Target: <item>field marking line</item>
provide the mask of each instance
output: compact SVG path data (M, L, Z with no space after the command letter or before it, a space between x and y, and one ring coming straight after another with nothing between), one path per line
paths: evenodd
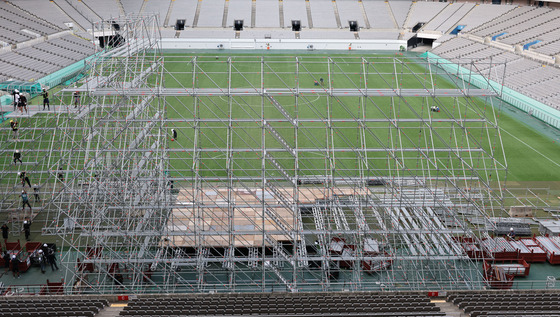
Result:
M560 167L560 164L551 159L545 155L528 144L515 136L511 133L502 128L500 128L500 130L505 132L509 135L516 139L518 141L525 145L551 162L555 165L559 167Z
M320 99L321 96L319 95L318 94L314 100L307 101L309 100L304 100L303 103L310 104L311 104ZM261 105L249 105L237 104L238 106L247 107L261 107ZM229 101L222 96L219 96L222 101L227 102ZM296 105L294 104L290 104L288 105L283 105L281 106L288 107L292 107ZM275 106L271 105L264 105L264 107L275 108Z

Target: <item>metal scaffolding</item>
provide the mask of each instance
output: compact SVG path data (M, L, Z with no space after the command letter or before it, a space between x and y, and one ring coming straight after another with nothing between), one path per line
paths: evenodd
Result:
M112 35L114 47L100 49L87 75L78 85L61 90L59 97L66 112L57 113L58 130L51 132L46 169L54 182L43 233L60 236L67 293L133 293L353 290L424 290L479 289L485 286L480 269L461 244L464 239L479 240L488 228L483 224L502 204L502 191L495 181L506 175L494 101L501 94L489 84L485 87L467 87L461 78L430 61L403 56L388 57L262 56L190 56L162 53L157 18L130 16L94 24L95 32Z

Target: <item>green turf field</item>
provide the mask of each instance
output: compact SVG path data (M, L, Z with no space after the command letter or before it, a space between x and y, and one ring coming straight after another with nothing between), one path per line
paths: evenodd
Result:
M554 168L553 158L560 153L560 148L548 137L535 132L527 125L501 111L500 105L490 106L490 98L437 98L409 97L405 99L385 97L364 98L356 97L329 97L321 93L295 96L274 97L293 118L315 120L315 122L300 122L297 130L288 122L268 122L293 148L314 148L315 151L300 153L298 160L299 175L324 175L332 172L334 177L356 177L363 166L367 166L365 177L386 176L408 176L441 169L450 174L463 173L463 168L485 179L496 180L496 173L492 174L492 160L488 157L492 151L498 162L504 162L500 144L503 143L509 169L508 179L516 181L549 181L560 180L560 170ZM170 55L166 60L166 69L173 74L166 76L166 87L243 88L290 88L295 87L314 88L314 81L324 78L324 87L343 88L363 87L367 83L368 88L451 88L456 86L441 70L431 69L431 76L426 67L402 58L395 63L392 58L367 57L368 66L364 66L360 56L307 56L296 58L291 56L266 56L262 64L260 56L232 57L232 63L228 63L226 56L200 56L196 58ZM229 166L234 177L262 175L262 148L282 148L268 130L262 128L261 119L284 119L283 115L267 100L257 96L234 96L230 100L221 96L195 98L167 97L169 118L201 118L198 126L191 122L169 124L179 132L179 139L169 144L171 148L227 149L230 143L232 148L244 148L250 151L227 153L221 151L200 153L199 173L203 176L227 176ZM485 148L487 153L435 154L440 166L433 166L419 153L406 153L368 152L367 159L351 151L329 153L318 149L345 149L358 148L399 149L416 147L429 148ZM171 157L176 176L191 177L193 165L192 151L185 153L173 153ZM436 121L440 119L464 118L483 119L493 122L498 115L501 132L501 141L496 129L486 128L482 123L470 122L465 130L452 123ZM399 122L397 127L385 122L366 123L363 128L353 120L356 118L396 120L418 118L433 120L431 129L423 122ZM285 152L269 153L290 175L294 175L295 161L293 156ZM243 122L233 121L232 135L228 135L228 117L247 120ZM277 177L273 167L266 165L267 177ZM443 110L437 114L428 110L432 105L438 105ZM346 122L327 123L330 118ZM204 119L220 119L224 122L210 122Z
M203 177L226 177L230 172L233 177L285 177L276 167L278 163L290 177L296 174L309 176L328 175L335 177L364 177L421 175L435 177L443 175L476 176L491 181L504 177L500 163L508 165L508 180L519 182L560 181L560 171L556 158L560 152L557 141L541 132L548 128L534 129L530 125L540 124L521 114L503 110L511 106L490 105L491 98L411 97L404 98L376 97L365 98L352 96L328 97L324 89L358 88L452 88L458 86L441 70L418 64L412 58L374 55L365 57L355 54L331 55L309 54L296 58L292 55L238 56L203 54L196 57L166 54L165 87L270 89L279 88L301 88L318 89L315 93L302 94L298 97L274 95L274 98L291 118L300 120L296 129L267 98L259 96L236 96L170 97L166 97L168 128L177 130L180 137L167 143L171 149L169 173L173 176L188 179L194 176L196 170ZM41 114L20 119L20 142L12 141L9 120L3 122L4 155L0 162L6 172L2 180L4 186L15 186L19 180L13 175L23 168L11 165L13 150L43 150L23 154L35 178L32 182L49 182L60 155L48 151L79 148L83 145L62 142L64 135L80 141L83 131L79 129L65 131L57 130L65 115ZM482 122L464 123L465 129L449 119L468 119L494 121L497 116L502 136L497 136L497 129ZM485 149L481 152L433 152L403 151L416 148L431 149ZM287 151L272 131L276 132L291 148L300 150L296 158ZM429 112L430 106L440 106L441 113ZM495 156L498 166L494 167L491 156ZM263 160L263 149L267 150L267 158ZM314 85L321 77L323 85ZM93 115L103 116L105 112L99 111ZM30 103L40 103L39 96ZM77 157L76 166L84 163ZM50 103L56 104L54 95ZM506 160L501 150L502 142ZM364 120L362 125L356 119Z

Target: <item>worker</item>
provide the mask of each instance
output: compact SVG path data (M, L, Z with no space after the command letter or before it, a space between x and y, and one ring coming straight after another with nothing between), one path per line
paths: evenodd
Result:
M172 131L172 137L175 141L176 140L178 135L176 130L174 129L170 130Z
M27 103L27 99L25 95L23 94L22 93L19 99L19 103L18 107L20 108L22 115L24 109L27 114L28 112Z
M46 270L46 259L44 253L45 252L41 249L40 248L37 252L37 260L39 263L41 270L42 273L44 274Z
M62 182L64 182L64 177L63 170L61 166L60 165L58 169L57 178Z
M23 222L23 226L26 240L29 241L30 231L30 225L31 225L30 221L26 220Z
M12 269L13 277L20 278L19 266L20 262L16 255L12 255L11 265Z
M18 122L14 120L10 120L10 126L12 130L13 134L13 139L15 140L19 140L19 133Z
M34 184L33 186L35 202L39 202L40 200L39 192L40 188L38 184Z
M59 270L59 266L58 268L56 261L56 255L54 249L50 247L48 247L46 253L47 259L51 266L52 271L56 270Z
M29 202L28 196L26 191L23 189L21 194L22 202L22 212L23 210L24 212L26 204L29 208L31 212L32 208Z
M76 107L80 106L80 93L79 91L75 91L73 94L74 106L74 108L78 108Z
M26 172L24 171L20 172L18 174L19 178L20 177L22 185L22 187L25 187L25 183L27 183L31 189L31 187L32 187L30 183L29 177L28 177Z
M50 109L49 94L47 90L44 87L42 91L43 103L43 112L45 109L46 106L49 111Z
M16 107L18 107L19 103L19 99L20 95L19 94L19 90L15 89L13 93L13 108L14 112L16 111Z
M22 165L23 163L21 159L21 152L20 154L19 150L16 150L13 155L13 159L14 165L15 163L16 165L18 160Z
M6 223L4 223L1 228L2 232L2 234L5 244L7 244L7 242L9 235L9 228Z
M513 228L510 228L510 232L508 233L508 237L512 239L515 239L515 233Z

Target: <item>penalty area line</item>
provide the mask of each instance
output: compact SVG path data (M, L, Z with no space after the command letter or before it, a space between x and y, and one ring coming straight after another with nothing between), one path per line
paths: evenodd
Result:
M504 132L513 137L515 139L528 147L546 159L555 165L559 167L560 167L560 164L556 162L536 149L520 139L511 133L502 128L499 129Z

